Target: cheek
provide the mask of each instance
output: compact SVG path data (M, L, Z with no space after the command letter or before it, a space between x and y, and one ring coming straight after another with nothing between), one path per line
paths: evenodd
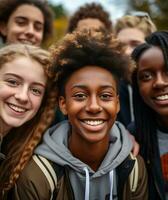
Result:
M119 100L114 100L116 101L111 102L107 104L107 102L104 106L104 109L109 111L107 112L109 113L113 116L117 115L120 109L120 107Z
M0 86L0 100L4 100L10 97L10 95L11 97L14 92L13 90L9 88L4 86L5 87L1 86L3 87Z
M43 97L31 97L31 99L33 110L32 110L34 115L37 113L42 103Z
M138 82L139 92L142 98L144 98L148 97L150 90L150 83L148 82L149 83L145 82L147 83L142 82Z
M36 34L35 34L37 39L39 40L37 41L41 42L43 39L43 32L36 32Z
M143 86L145 85L139 87L139 92L144 102L150 107L151 107L151 95L150 97L151 93L150 95L150 89L149 85L147 85Z
M13 35L14 34L18 32L21 28L16 24L14 23L10 23L7 27L7 32L8 36L12 37Z

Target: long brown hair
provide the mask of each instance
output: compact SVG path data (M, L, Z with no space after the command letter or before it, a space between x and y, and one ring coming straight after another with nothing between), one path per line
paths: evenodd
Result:
M52 121L54 116L56 104L56 95L57 97L56 91L54 88L53 74L50 53L47 51L41 49L41 48L29 45L17 44L13 44L0 49L0 68L4 63L9 62L18 56L25 56L35 60L40 63L43 67L46 75L48 77L47 86L44 97L43 98L42 103L36 115L29 121L24 124L20 127L14 128L8 133L4 139L2 147L2 152L6 155L6 159L2 163L0 167L0 192L6 191L10 189L14 184L18 178L21 172L32 155L34 149L40 141L43 134L47 128L48 128Z

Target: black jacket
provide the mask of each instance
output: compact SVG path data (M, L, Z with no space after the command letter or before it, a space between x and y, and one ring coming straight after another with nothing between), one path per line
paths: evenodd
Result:
M145 163L146 165L147 170L148 174L148 178L149 192L149 200L166 200L164 188L164 181L162 173L161 163L160 159L158 143L157 136L156 137L155 144L153 144L153 145L155 149L155 155L152 159ZM136 124L132 123L127 127L130 132L134 135L135 135L135 129L136 131L135 125ZM144 155L140 155L144 158L146 156Z

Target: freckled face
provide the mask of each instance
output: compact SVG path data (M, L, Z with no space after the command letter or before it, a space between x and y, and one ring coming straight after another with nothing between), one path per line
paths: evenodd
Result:
M152 47L144 52L141 56L138 62L138 82L140 93L145 103L150 107L163 119L168 117L168 73L165 67L165 64L163 54L160 48L156 47Z
M0 123L8 129L15 127L18 127L22 125L26 122L32 119L38 111L40 107L44 95L47 79L47 78L44 72L43 68L40 63L27 57L23 56L16 58L12 61L5 64L1 66L0 71Z
M67 82L65 86L65 97L60 97L59 102L60 107L63 113L68 115L68 118L72 126L72 137L74 137L77 142L97 143L99 142L106 141L109 137L109 132L116 118L116 116L119 110L119 99L117 93L117 88L116 81L112 74L108 71L100 67L94 66L86 66L73 73Z

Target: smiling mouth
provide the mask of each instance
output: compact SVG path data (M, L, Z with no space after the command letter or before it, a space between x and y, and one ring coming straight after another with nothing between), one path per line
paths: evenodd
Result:
M155 97L156 100L165 101L163 100L168 100L168 94L164 95L162 95Z
M96 126L100 125L104 123L104 120L82 120L82 122L88 125L95 126Z
M8 103L8 106L14 111L20 113L24 113L28 110L19 106L13 105L15 104Z
M24 39L19 39L19 43L20 42L24 44L33 45L34 43L32 41Z

